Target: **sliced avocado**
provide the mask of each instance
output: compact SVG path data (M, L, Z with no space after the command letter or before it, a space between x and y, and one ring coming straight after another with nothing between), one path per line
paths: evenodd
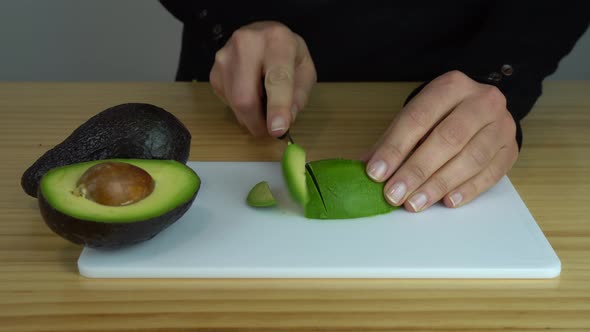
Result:
M25 171L21 179L21 186L28 195L36 197L40 180L45 173L51 169L58 167L87 161L122 158L129 159L148 159L175 160L182 163L187 163L190 149L191 135L187 129L175 116L161 108L153 105L140 103L129 103L115 106L101 112L89 119L70 134L65 140L48 151Z
M305 151L299 146L295 144L288 144L282 159L282 169L286 184L293 199L304 207L306 217L313 219L339 219L356 218L387 213L398 208L388 204L383 195L384 184L374 182L367 176L364 163L358 160L332 159L321 160L305 163Z
M329 159L314 161L308 164L315 177L318 188L317 190L308 174L307 188L310 194L310 200L305 206L305 216L314 219L342 219L363 217L387 213L398 208L388 204L383 195L384 184L374 182L367 176L364 163L357 160Z
M39 187L38 196L40 209L45 222L54 232L75 243L95 247L110 248L128 245L147 240L151 238L176 221L188 210L195 198L200 187L200 178L192 169L177 161L165 160L115 159L78 163L52 169L42 177ZM127 176L127 168L119 168L124 175L112 176L101 168L107 196L110 189L114 195L122 190L126 193L131 192L131 200L124 198L107 201L92 195L90 191L97 187L88 174L104 165L116 165L122 163L146 172L153 182L145 181L143 174L136 180ZM136 194L138 186L148 188L140 190L140 194Z
M247 204L253 207L268 207L276 205L276 201L270 189L268 182L264 181L258 183L250 190L246 200Z
M309 195L306 183L306 171L305 167L306 161L306 155L304 150L299 145L295 144L289 143L284 152L281 163L284 177L288 190L295 201L304 206L309 201Z

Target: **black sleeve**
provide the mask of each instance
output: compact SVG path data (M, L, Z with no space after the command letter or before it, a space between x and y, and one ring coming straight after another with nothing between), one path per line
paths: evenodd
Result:
M483 28L466 48L460 51L456 64L456 68L479 82L496 85L503 93L507 100L507 107L517 124L517 141L520 148L522 144L522 133L519 122L527 115L542 92L542 81L556 70L561 59L571 51L577 41L588 27L590 20L590 1L565 1L495 1ZM415 90L408 99L415 96L425 84Z
M191 2L178 1L170 0L159 0L160 4L170 13L178 20L183 23L185 23L189 21L195 17L195 12L191 10L195 7L195 3Z

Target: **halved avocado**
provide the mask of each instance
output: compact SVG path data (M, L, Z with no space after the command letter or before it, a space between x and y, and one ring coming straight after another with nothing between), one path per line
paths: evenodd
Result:
M177 161L167 160L113 159L78 163L56 168L45 173L40 182L38 193L39 206L43 217L48 226L57 234L75 243L86 245L90 247L111 248L124 246L148 240L176 221L191 207L200 187L200 178L191 168ZM119 164L139 169L139 172L146 172L153 181L148 185L144 185L142 180L135 182L140 186L153 186L134 199L112 204L91 195L91 191L96 190L96 183L89 180L88 173L103 165L116 165ZM116 190L126 186L133 188L133 184L125 184L125 177L111 177L104 181L115 181L110 184Z
M86 121L72 132L65 140L46 152L31 165L23 174L21 180L21 186L26 193L33 197L37 197L39 183L43 175L51 169L71 164L97 160L114 159L144 159L175 160L182 163L186 163L189 157L191 142L191 134L181 121L172 114L162 108L150 104L140 103L126 103L109 108L100 112Z

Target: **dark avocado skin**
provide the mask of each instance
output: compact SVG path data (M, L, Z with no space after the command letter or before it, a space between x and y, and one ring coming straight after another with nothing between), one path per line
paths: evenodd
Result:
M147 220L125 223L106 223L84 220L72 217L61 212L53 208L47 201L40 191L38 194L38 200L41 213L45 221L49 228L62 237L76 244L79 244L94 248L107 249L115 249L131 245L148 240L152 238L175 222L184 215L191 206L198 193L198 187L191 199L162 215Z
M161 108L153 105L140 103L129 103L115 106L101 112L91 118L75 130L64 141L48 151L25 171L21 179L21 186L28 195L37 197L39 183L43 175L48 171L56 167L87 161L117 158L174 160L186 164L190 150L191 134L187 129L175 116Z

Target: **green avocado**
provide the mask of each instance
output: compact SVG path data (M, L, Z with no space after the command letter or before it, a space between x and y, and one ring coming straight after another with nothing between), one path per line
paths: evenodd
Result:
M112 107L101 112L89 119L70 134L65 140L48 151L25 171L21 179L21 185L24 191L30 196L37 197L39 183L43 175L53 168L82 162L117 158L175 160L181 163L186 163L190 152L191 134L187 129L175 116L161 108L153 105L140 103L128 103Z
M276 201L270 189L268 182L264 181L261 181L254 186L249 192L246 199L247 204L253 207L268 207L276 205Z
M179 219L191 206L200 188L200 178L192 169L176 161L168 160L113 159L78 163L55 168L45 173L40 182L37 196L41 213L47 225L57 234L75 243L97 248L114 248L130 245L150 239ZM129 195L129 193L141 192L136 201L124 199L118 203L107 200L118 194ZM97 192L97 186L106 188L106 197L102 191L92 197L91 192ZM97 169L99 174L92 179L86 175ZM128 172L131 167L133 172L141 172L142 179ZM147 178L149 182L142 181Z
M312 219L342 219L357 218L387 213L397 209L386 201L383 195L384 183L376 183L367 176L364 163L358 160L330 159L313 161L306 164L304 150L296 144L289 144L284 153L282 160L283 175L288 189L293 199L304 207L306 217Z
M305 207L305 217L315 219L344 219L364 217L387 213L398 208L388 204L383 195L384 184L374 182L367 176L364 163L359 160L332 159L309 162L309 166L315 177L315 181L318 185L319 191L314 184L313 180L308 172L306 172L306 184L311 197Z
M305 170L306 156L305 151L299 145L290 143L287 146L282 158L281 165L282 165L283 175L289 191L294 200L300 204L305 205L309 199L309 194L306 185L306 168Z

